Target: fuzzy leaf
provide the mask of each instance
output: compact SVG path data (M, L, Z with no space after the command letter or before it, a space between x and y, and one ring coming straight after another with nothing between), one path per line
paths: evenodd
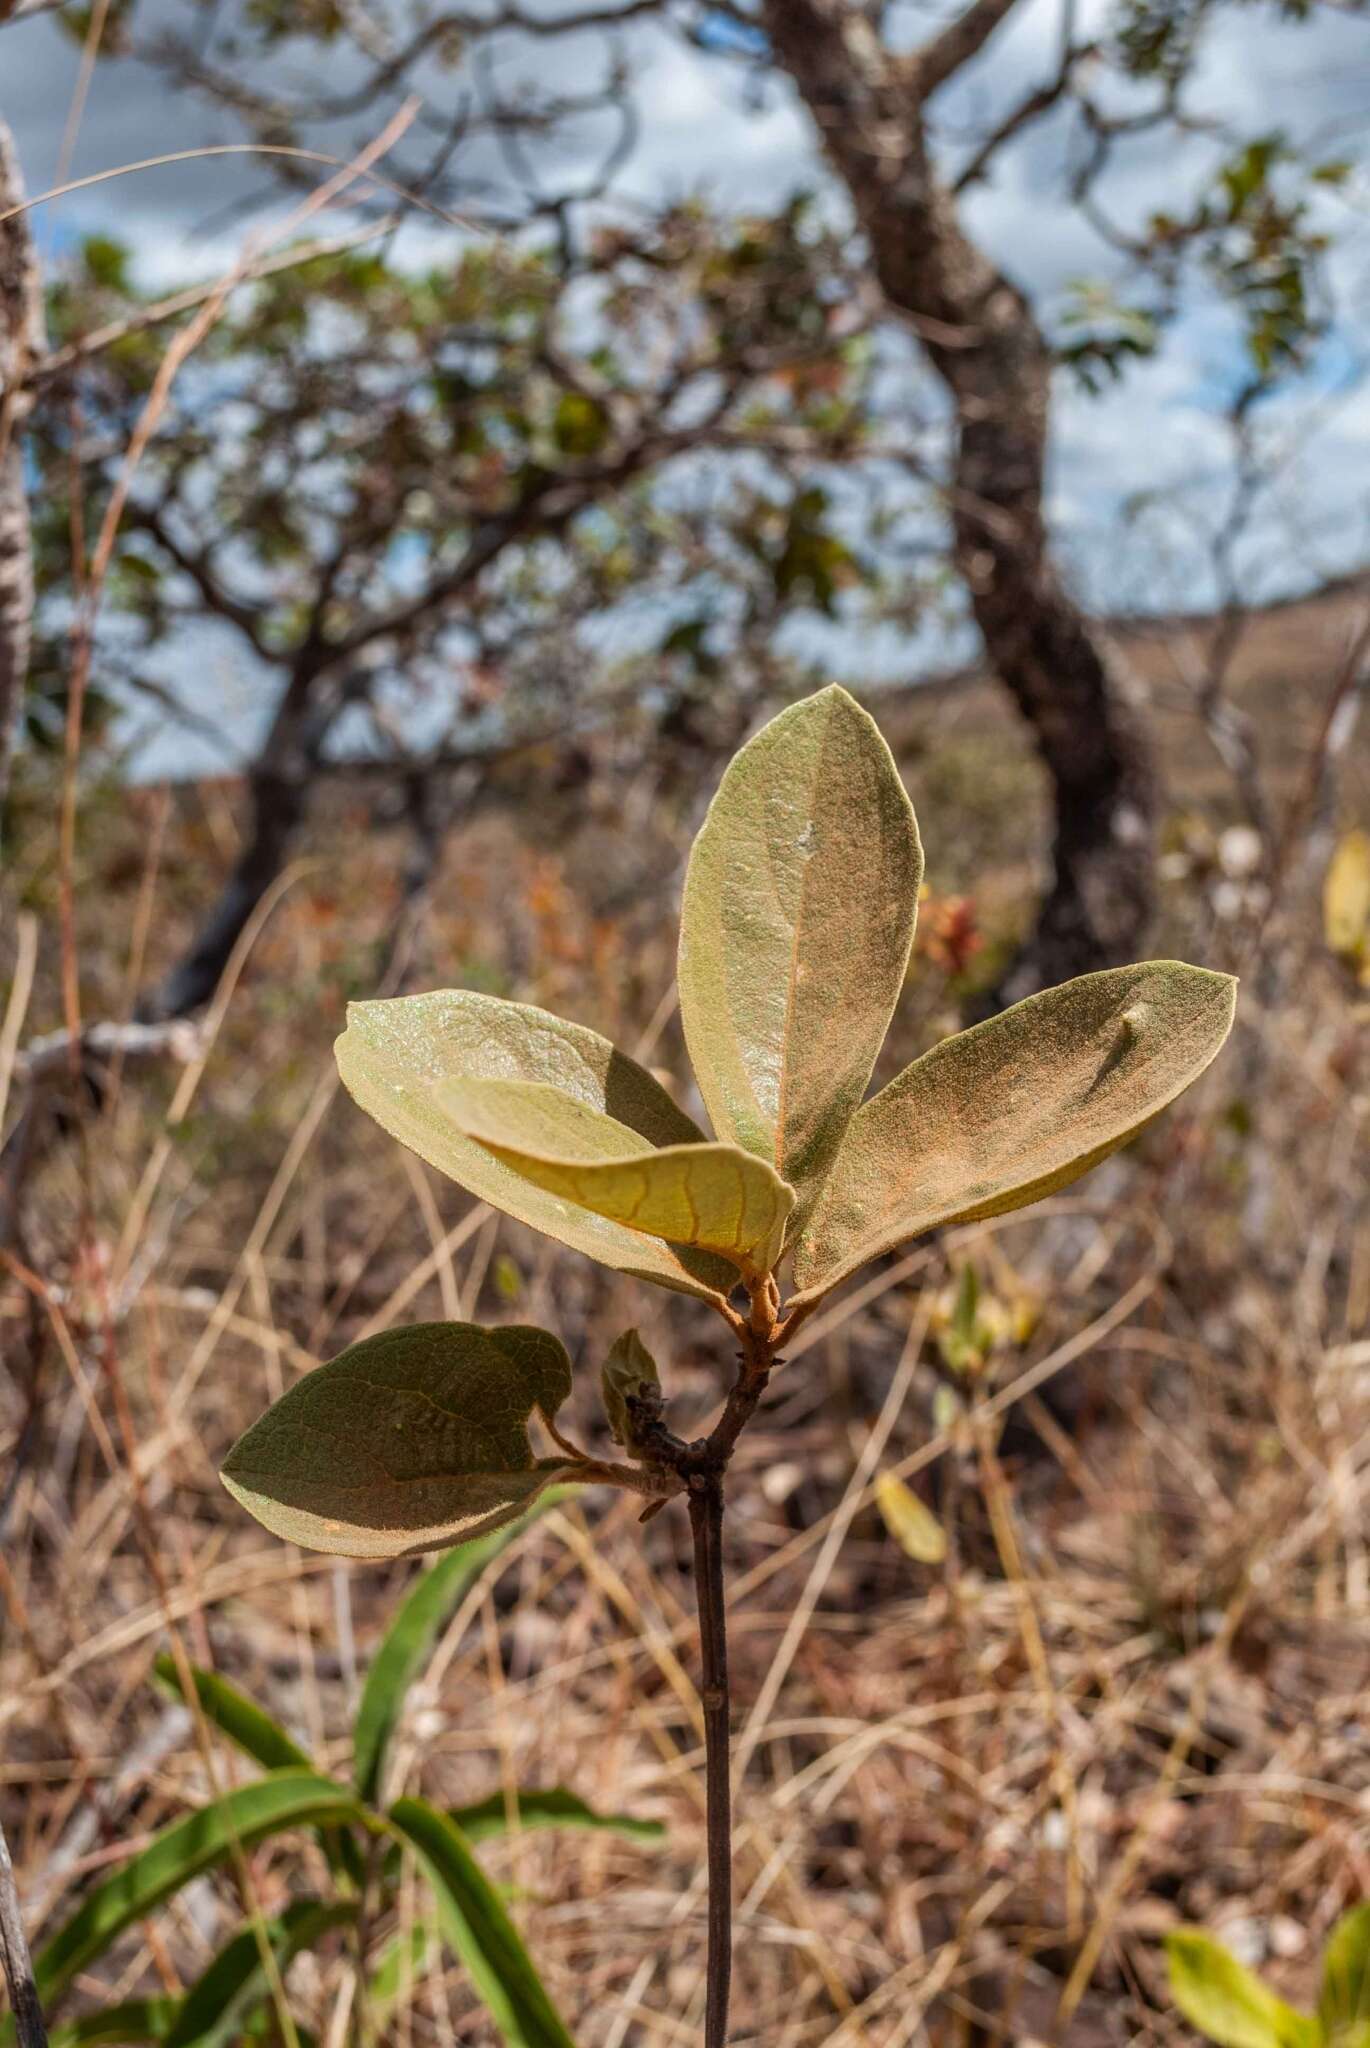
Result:
M527 1326L488 1328L462 1323L435 1323L394 1330L364 1340L302 1379L236 1443L222 1470L223 1483L239 1502L273 1533L311 1548L348 1556L376 1558L410 1555L486 1534L513 1519L570 1468L564 1458L534 1459L526 1426L535 1408L550 1420L571 1389L570 1361L562 1344L547 1332Z
M947 1554L946 1534L937 1518L909 1486L892 1473L879 1474L876 1481L876 1504L890 1534L909 1557L922 1564L933 1565L943 1562Z
M635 1329L630 1329L615 1341L600 1370L603 1402L615 1442L630 1449L633 1444L633 1424L628 1401L660 1389L659 1372L655 1361Z
M931 1049L858 1111L794 1256L797 1302L825 1293L862 1265L903 1241L939 1227L1021 1208L1063 1187L1131 1138L1209 1065L1230 1032L1237 985L1230 977L1164 960L1087 975L1037 995Z
M1287 2005L1215 1940L1199 1929L1178 1929L1165 1937L1172 1996L1186 2019L1219 2048L1318 2048L1322 2033L1317 2021Z
M1322 1981L1318 2003L1318 2016L1328 2042L1349 2048L1352 2042L1370 2039L1370 1904L1361 1904L1342 1915L1333 1927L1323 1952Z
M455 1126L529 1183L637 1232L718 1254L744 1270L768 1271L778 1258L794 1194L767 1165L735 1146L702 1142L652 1149L633 1130L558 1089L539 1083L463 1079L439 1084L436 1101Z
M923 861L914 815L891 755L874 722L845 691L833 686L781 713L748 743L727 770L691 854L682 909L679 980L682 1023L700 1087L717 1134L768 1161L798 1192L800 1217L811 1203L864 1092L900 991L912 943Z
M518 1080L547 1084L626 1126L651 1147L698 1143L704 1135L648 1073L596 1033L539 1009L457 989L349 1005L347 1029L334 1046L340 1075L353 1097L387 1132L457 1183L495 1207L611 1267L708 1300L730 1291L735 1275L709 1253L674 1249L536 1186L462 1132L436 1101L437 1083L460 1078Z

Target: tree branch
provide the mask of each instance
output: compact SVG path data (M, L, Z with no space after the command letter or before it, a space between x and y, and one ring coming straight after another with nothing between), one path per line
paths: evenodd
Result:
M958 71L977 56L994 32L1019 4L1019 0L973 0L973 5L909 58L911 80L920 102L928 99Z

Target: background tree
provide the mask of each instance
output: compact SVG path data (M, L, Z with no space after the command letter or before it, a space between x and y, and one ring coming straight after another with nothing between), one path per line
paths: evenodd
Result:
M1142 951L1151 907L1156 794L1143 718L1105 634L1073 597L1043 512L1053 385L1063 366L1099 388L1152 348L1194 275L1239 311L1249 358L1244 414L1307 361L1327 323L1320 273L1328 201L1346 166L1303 158L1280 134L1243 135L1203 105L1203 54L1240 0L1163 8L1122 0L1085 32L1070 0L1059 11L1054 69L967 136L939 120L943 98L1029 0L980 0L931 33L923 9L835 0L715 7L684 0L623 0L557 12L505 6L398 17L367 8L220 7L193 20L114 10L104 47L136 45L238 117L264 145L351 152L414 90L423 113L387 170L450 226L438 260L418 270L403 247L335 255L260 284L218 332L212 365L185 382L127 518L118 594L141 628L125 677L149 686L139 655L194 617L211 619L275 679L251 784L254 824L244 855L193 955L149 1004L164 1015L201 1003L300 820L309 781L344 747L427 768L459 756L590 715L585 675L612 675L687 727L716 693L714 743L730 744L760 698L822 663L815 621L910 626L945 591L944 560L996 674L1027 721L1052 785L1053 870L1037 928L1000 992L1010 994ZM787 80L811 115L837 188L741 223L686 203L653 212L628 194L645 29L702 44L753 93ZM116 251L97 244L60 298L60 351L44 369L50 561L61 555L73 455L95 494L156 357ZM1094 290L1060 316L989 258L966 224L970 195L1015 167L1048 122L1058 171L1127 291ZM1116 161L1159 138L1183 154L1190 205L1120 216L1110 182ZM92 326L133 317L136 331L97 351L79 340ZM1314 19L1318 6L1271 3L1253 17ZM317 176L298 156L270 163L297 183ZM500 249L473 243L457 216L501 235ZM283 89L305 59L320 88ZM807 614L808 638L776 628Z

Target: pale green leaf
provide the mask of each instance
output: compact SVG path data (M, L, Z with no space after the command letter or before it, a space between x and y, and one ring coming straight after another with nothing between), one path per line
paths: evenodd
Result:
M570 1359L556 1337L532 1327L434 1323L394 1330L364 1340L304 1377L238 1440L223 1467L222 1479L233 1496L273 1533L309 1547L342 1555L375 1558L409 1555L489 1533L528 1508L542 1491L569 1471L565 1458L534 1459L527 1429L534 1409L550 1420L571 1389Z
M395 1803L388 1817L393 1828L413 1848L436 1895L442 1932L465 1966L508 2048L574 2048L573 2040L552 2003L498 1894L481 1870L456 1823L421 1800L406 1798Z
M947 1538L941 1524L914 1491L893 1473L885 1472L878 1476L875 1485L877 1507L890 1534L908 1556L918 1563L933 1565L943 1562L947 1554Z
M1342 1915L1333 1927L1324 1950L1318 2015L1328 2040L1341 2048L1349 2048L1356 2031L1370 2028L1370 1904L1361 1904Z
M1199 1929L1180 1929L1166 1936L1170 1983L1176 2004L1192 2025L1220 2048L1318 2048L1322 2033L1317 2021L1286 2004L1215 1940Z
M833 686L783 712L754 737L727 769L692 851L684 893L679 956L680 1007L690 1057L717 1134L766 1160L797 1190L802 1219L861 1101L902 985L913 937L923 862L913 811L887 747L874 723L846 692Z
M461 1131L437 1103L437 1083L463 1078L544 1082L626 1126L650 1147L701 1142L702 1132L647 1072L596 1033L539 1009L457 989L349 1005L348 1027L334 1047L340 1075L354 1098L391 1135L467 1190L503 1211L615 1269L706 1299L728 1293L736 1277L725 1264L705 1252L673 1249L535 1185Z
M633 1417L628 1403L658 1394L660 1389L659 1373L654 1359L634 1328L617 1338L601 1368L601 1387L605 1409L615 1442L632 1449L634 1439Z
M702 1142L654 1149L628 1126L547 1084L464 1078L439 1084L435 1094L440 1108L455 1126L529 1183L624 1226L678 1246L692 1246L720 1255L747 1273L769 1271L779 1255L794 1194L767 1164L733 1145Z
M1163 960L1088 975L1035 996L931 1049L858 1111L795 1254L796 1301L813 1299L886 1250L937 1227L992 1216L1028 1205L1064 1186L1126 1142L1203 1071L1223 1045L1232 1023L1236 985L1230 977Z

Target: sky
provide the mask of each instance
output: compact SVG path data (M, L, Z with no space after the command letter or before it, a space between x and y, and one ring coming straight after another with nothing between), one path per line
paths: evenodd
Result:
M1111 609L1165 609L1208 602L1205 536L1222 514L1231 482L1231 449L1219 415L1244 366L1233 320L1203 294L1192 295L1158 353L1098 399L1062 378L1054 425L1050 516L1084 598ZM1244 570L1252 595L1301 589L1370 557L1370 171L1361 170L1327 205L1339 321L1306 378L1264 410L1259 428L1279 462L1279 480L1249 540ZM823 177L809 121L787 85L646 26L624 35L634 61L641 128L620 186L649 201L701 189L722 207L765 208ZM241 139L232 117L132 59L99 64L72 135L81 51L51 15L0 29L0 112L14 129L30 190L160 153ZM1280 25L1274 5L1232 8L1200 79L1203 106L1257 131L1281 128L1325 155L1358 156L1370 136L1370 14L1324 13L1310 26ZM56 260L79 236L98 230L132 242L146 283L168 286L230 265L249 225L283 210L258 164L241 156L138 172L76 192L40 210L39 244ZM1048 121L1006 159L1001 173L968 204L969 226L1053 318L1076 279L1107 276L1113 259L1063 193L1064 132ZM973 134L1051 71L1060 0L1027 0L937 106L944 161L956 162ZM1125 221L1192 199L1206 175L1205 151L1146 140L1121 157L1108 189L1111 208ZM526 66L555 63L557 80L592 83L605 59L600 36L564 44L504 45L496 60L507 82ZM550 182L595 162L605 136L581 132L542 165ZM320 83L317 50L285 51L272 79L279 89ZM203 17L193 0L142 0L141 24L188 26ZM929 3L895 10L911 42L948 11ZM430 70L419 81L436 105L451 104L452 76ZM1078 0L1082 33L1105 23L1110 0ZM410 229L411 252L430 256L446 229ZM1164 500L1164 513L1138 517L1147 498ZM556 12L565 0L530 0L538 12ZM472 170L505 171L476 152ZM336 131L339 147L364 134Z

